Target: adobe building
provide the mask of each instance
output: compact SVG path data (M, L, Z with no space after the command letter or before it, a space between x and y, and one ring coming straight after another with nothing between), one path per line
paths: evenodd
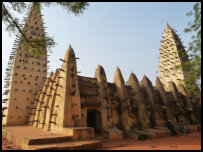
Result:
M159 65L159 78L163 85L165 89L165 90L170 91L169 86L172 86L172 83L176 83L175 84L178 90L181 94L181 96L185 96L186 100L185 105L186 103L187 107L192 107L197 110L194 110L195 113L198 113L199 117L198 119L200 119L201 114L200 110L201 106L201 93L197 85L196 85L192 87L196 89L191 93L190 91L187 91L187 88L191 86L186 86L185 82L184 82L187 78L187 77L189 70L188 68L187 70L182 68L181 64L184 64L185 62L189 62L189 59L184 46L182 44L180 39L174 30L167 24L166 28L164 31L163 37L162 37L160 50ZM193 109L187 108L188 111L191 111Z
M4 109L4 115L7 115L3 119L3 125L24 125L29 118L27 115L28 110L27 108L30 103L34 100L37 91L41 88L44 83L47 76L47 55L46 50L42 50L43 54L40 56L34 56L28 52L25 44L25 40L22 35L16 38L10 58L10 61L9 61L5 79L6 85L3 87L7 88L4 95L8 96L2 101L8 109ZM31 11L29 13L24 26L23 30L22 30L25 35L29 41L36 39L40 39L45 40L45 35L43 23L40 10L36 10L32 7Z
M161 43L160 53L159 62L159 76L160 80L163 84L165 89L167 89L167 86L172 80L177 86L180 82L181 83L185 86L184 81L185 80L187 75L187 71L182 70L182 68L177 68L177 66L178 66L185 61L188 61L188 57L184 48L179 38L172 28L167 24L166 28L164 31L163 37Z
M45 50L44 55L37 57L33 57L27 52L22 52L23 45L20 37L16 50L11 57L13 61L10 67L10 73L8 83L8 89L7 98L3 100L6 104L6 108L3 109L3 136L20 144L17 136L12 139L12 126L20 126L14 130L25 127L25 133L27 128L36 128L40 134L54 134L54 136L61 134L71 137L71 141L80 140L89 140L93 138L95 133L105 136L118 138L123 136L123 133L133 131L142 134L146 134L158 132L163 130L170 133L166 128L166 121L170 119L175 126L181 118L188 125L197 125L201 123L201 117L197 111L201 112L201 104L199 100L191 102L187 95L179 91L177 87L179 79L184 80L185 76L184 71L175 72L173 69L176 61L181 63L181 55L177 50L177 45L183 45L176 41L177 37L167 23L167 25L161 45L161 50L159 64L159 75L156 79L155 88L147 76L144 76L140 84L134 72L130 74L128 84L125 84L122 74L119 68L116 69L113 82L107 82L105 71L101 65L98 65L94 77L87 77L78 75L77 66L77 59L73 49L70 44L63 59L59 59L62 63L61 68L57 69L46 78L47 64L47 55ZM40 10L37 12L32 8L29 14L24 28L27 32L28 36L38 36L44 34ZM52 139L45 142L46 136L43 139L41 136L38 142L36 138L33 142L29 141L27 145L21 144L24 149L29 148L29 143L45 144ZM101 143L95 140L93 144ZM181 88L184 89L184 84Z

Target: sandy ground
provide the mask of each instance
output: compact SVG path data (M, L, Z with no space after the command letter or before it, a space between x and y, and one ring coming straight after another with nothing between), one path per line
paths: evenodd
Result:
M7 141L6 139L2 137L2 150L21 150L17 145L13 144L12 143Z
M150 139L143 141L132 140L132 139L121 141L114 141L108 142L110 141L105 141L103 144L103 148L101 149L116 150L201 150L201 132L196 132L198 133L193 133L185 135L181 135L177 137L172 136L168 137L161 138L155 139Z
M201 150L201 132L196 132L198 133L193 133L185 135L182 135L177 137L173 137L173 136L156 139L151 140L139 141L131 139L119 141L114 141L104 140L103 147L102 149L115 150ZM18 146L8 142L8 141L2 138L2 150L20 150L20 148Z

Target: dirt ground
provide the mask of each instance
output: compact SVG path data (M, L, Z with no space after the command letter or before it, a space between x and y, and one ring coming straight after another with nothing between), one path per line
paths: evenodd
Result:
M151 140L139 141L131 139L120 141L114 141L104 140L103 147L102 149L107 150L201 150L201 132L196 132L198 133L193 133L176 137L173 136L156 139ZM8 142L8 141L2 138L2 150L20 150L20 148L18 146Z
M5 138L2 137L2 150L21 150L21 147L20 149L17 145L10 143L12 142L8 142Z
M195 132L197 133L193 133L185 135L181 135L177 137L172 136L168 137L161 138L155 139L150 139L143 141L139 141L131 139L122 141L114 141L108 142L110 141L105 141L103 144L103 148L101 149L110 150L201 150L201 132Z

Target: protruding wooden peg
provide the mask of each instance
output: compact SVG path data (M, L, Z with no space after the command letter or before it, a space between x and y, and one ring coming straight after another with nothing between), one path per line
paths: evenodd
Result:
M53 95L60 96L60 94L59 94L55 94Z
M6 107L3 107L2 109L3 111L9 108Z
M49 121L49 123L53 123L55 124L57 123L53 121Z
M62 87L62 86L57 83L55 86L57 86Z
M57 114L50 114L53 116L57 116Z
M59 69L59 70L64 72L64 70L60 68Z
M66 61L62 59L58 59L61 61L66 62Z

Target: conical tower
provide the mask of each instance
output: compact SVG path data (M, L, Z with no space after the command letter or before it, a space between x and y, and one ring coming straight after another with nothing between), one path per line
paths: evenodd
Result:
M188 61L188 57L183 45L178 37L178 36L171 27L167 24L167 25L162 38L160 51L159 64L159 76L160 80L163 84L165 89L167 89L168 83L171 81L173 81L177 86L178 82L179 82L183 84L184 85L183 79L184 80L185 80L187 73L187 71L185 71L181 68L178 68L177 70L177 66L180 66L183 62Z
M7 90L5 91L6 99L2 99L5 104L5 107L3 112L4 116L2 121L4 125L25 125L25 122L30 118L26 115L28 111L28 106L32 100L33 101L36 94L44 83L47 75L47 53L46 49L40 51L44 53L40 56L34 56L27 50L27 46L25 41L32 43L32 41L41 40L45 41L45 35L43 23L40 8L33 5L29 13L24 26L22 30L27 39L27 40L22 36L17 36L17 40L15 42L13 50L11 54L9 65L9 72L6 77L7 81Z

